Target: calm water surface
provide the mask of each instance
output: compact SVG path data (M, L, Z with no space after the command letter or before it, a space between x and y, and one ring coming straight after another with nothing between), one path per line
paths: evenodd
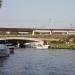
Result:
M15 53L6 58L0 58L0 75L75 75L75 50L61 49L52 49L44 50L28 49L15 49Z

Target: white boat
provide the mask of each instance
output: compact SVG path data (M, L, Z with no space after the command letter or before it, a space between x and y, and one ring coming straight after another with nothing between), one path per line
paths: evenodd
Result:
M47 44L42 44L45 42L42 41L38 41L40 42L34 42L34 46L33 47L37 49L48 49L49 47L49 45Z
M0 44L0 57L5 56L9 56L10 53L8 47L4 44Z
M37 49L48 49L49 45L43 45L39 44L34 47Z

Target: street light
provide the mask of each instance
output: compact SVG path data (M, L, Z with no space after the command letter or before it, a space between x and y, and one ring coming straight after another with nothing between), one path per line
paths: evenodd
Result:
M72 28L72 24L70 24L71 30Z

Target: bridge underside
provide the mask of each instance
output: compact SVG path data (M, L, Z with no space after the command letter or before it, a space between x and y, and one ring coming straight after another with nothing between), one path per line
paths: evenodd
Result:
M1 37L0 40L24 40L35 41L40 41L40 39L34 38L22 37Z
M7 39L5 40L0 40L0 43L5 44L11 44L15 46L15 47L26 47L26 45L24 44L34 42L33 40L29 40L17 39ZM18 45L19 43L19 46Z
M30 43L35 41L39 41L39 40L32 38L19 37L3 37L5 38L0 38L0 43L7 44L12 44L17 47L23 47L27 47L26 43ZM18 45L19 45L20 46L18 46Z

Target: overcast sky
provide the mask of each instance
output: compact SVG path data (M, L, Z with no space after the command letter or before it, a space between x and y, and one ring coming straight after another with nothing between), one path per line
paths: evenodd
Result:
M0 8L0 27L23 27L21 28L26 27L30 27L34 28L32 27L43 28L75 28L75 0L3 0L2 4L2 8Z

